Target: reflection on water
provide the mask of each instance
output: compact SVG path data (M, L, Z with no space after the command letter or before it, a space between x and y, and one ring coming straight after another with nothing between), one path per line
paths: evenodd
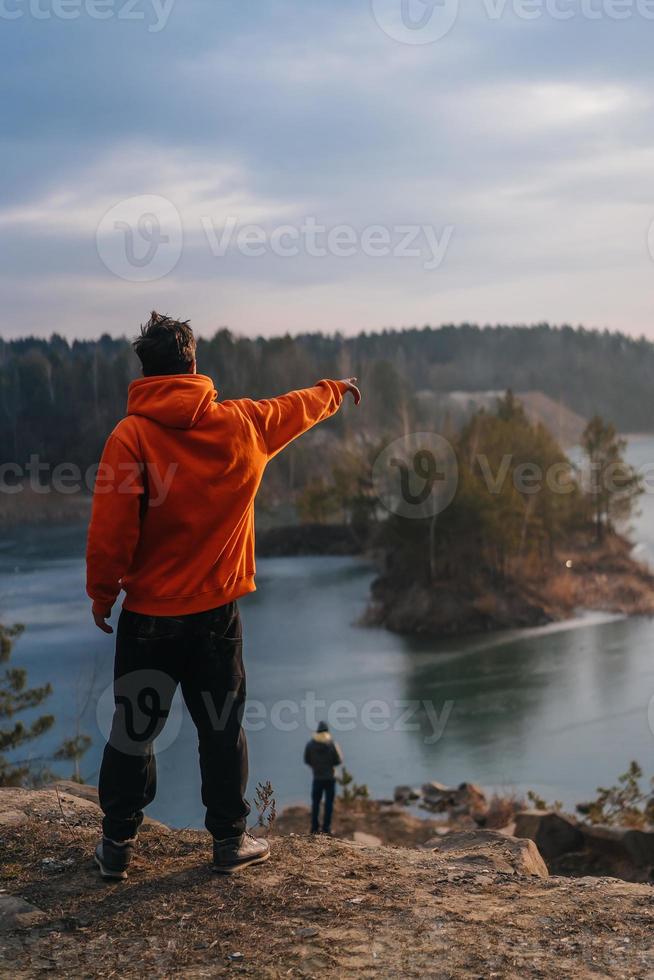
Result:
M634 757L650 771L654 739L648 725L647 707L654 690L654 621L597 615L543 628L439 641L406 638L355 626L367 598L372 570L363 560L337 558L267 559L259 562L258 592L242 600L249 694L268 721L250 732L251 782L271 778L280 804L306 798L309 779L301 758L308 731L304 718L314 699L338 710L344 729L337 734L354 777L383 797L399 782L470 780L504 789L534 787L544 796L572 803L615 778ZM14 663L29 668L31 684L51 680L55 691L48 707L57 717L56 729L47 736L49 750L75 730L76 716L88 699L81 727L95 739L82 768L89 782L96 779L102 745L95 712L98 697L111 681L112 642L93 627L83 588L83 529L22 529L5 537L0 553L0 620L25 622L28 629L15 648ZM178 739L159 756L160 786L151 814L177 825L202 825L194 731L186 715ZM636 535L650 554L654 554L654 510L648 497L635 524ZM631 451L641 458L654 457L652 440L640 440ZM448 719L441 739L432 738L444 719Z
M420 751L423 766L452 774L447 778L458 779L458 772L487 784L537 788L545 795L573 802L624 770L630 758L639 758L647 767L654 743L647 721L647 706L654 689L654 666L650 655L654 626L648 620L600 620L576 627L490 645L485 651L476 644L472 655L461 645L457 655L428 663L424 657L407 674L407 696L454 700L455 706L444 739L436 747Z

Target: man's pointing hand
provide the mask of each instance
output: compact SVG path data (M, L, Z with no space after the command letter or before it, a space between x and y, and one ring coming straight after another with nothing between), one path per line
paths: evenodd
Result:
M354 382L358 381L356 377L342 379L341 383L345 385L347 390L352 394L355 405L359 405L361 398L361 392Z

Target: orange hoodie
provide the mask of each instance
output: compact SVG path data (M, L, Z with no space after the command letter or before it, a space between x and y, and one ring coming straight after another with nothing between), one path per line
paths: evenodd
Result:
M96 480L87 548L87 592L94 602L94 611L107 616L122 587L126 593L124 608L148 615L178 616L211 609L255 590L254 501L267 461L299 435L338 410L347 387L340 381L323 380L313 387L268 400L241 399L219 402L211 378L195 374L148 377L134 381L129 388L127 417L118 424L107 440Z

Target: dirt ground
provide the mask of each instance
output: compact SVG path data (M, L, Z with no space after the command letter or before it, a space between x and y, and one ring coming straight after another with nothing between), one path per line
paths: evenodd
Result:
M379 837L384 843L410 847L422 845L435 836L446 825L444 820L423 819L418 817L399 806L381 806L373 801L368 804L361 803L355 807L344 807L338 799L334 810L333 827L334 835L340 838L351 839L357 830ZM291 834L304 835L310 830L310 809L303 805L286 807L279 815L275 823L275 832L283 836ZM473 820L460 821L460 830L475 826Z
M226 879L211 873L208 835L195 831L172 831L154 824L144 829L128 882L101 882L90 857L100 827L95 804L49 793L48 804L31 805L29 796L15 797L6 807L0 834L1 896L20 896L36 908L0 928L0 976L16 978L41 977L215 977L236 973L254 977L484 978L654 978L654 892L650 886L605 879L538 877L518 873L506 845L495 842L495 854L423 850L386 846L369 848L337 839L301 836L273 837L271 861Z

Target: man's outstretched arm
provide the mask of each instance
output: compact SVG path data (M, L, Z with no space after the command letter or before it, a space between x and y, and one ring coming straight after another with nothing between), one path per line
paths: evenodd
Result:
M333 380L322 380L313 387L290 392L277 398L257 400L245 399L241 402L261 433L269 457L274 456L293 440L316 424L328 418L338 410L346 393L350 391L357 406L362 396L356 384L356 377L337 381Z
M106 443L95 484L92 512L87 541L87 593L93 601L92 614L98 628L109 634L114 631L105 621L109 616L121 588L121 579L129 569L139 537L141 506L144 490L141 465L124 443L113 433Z

